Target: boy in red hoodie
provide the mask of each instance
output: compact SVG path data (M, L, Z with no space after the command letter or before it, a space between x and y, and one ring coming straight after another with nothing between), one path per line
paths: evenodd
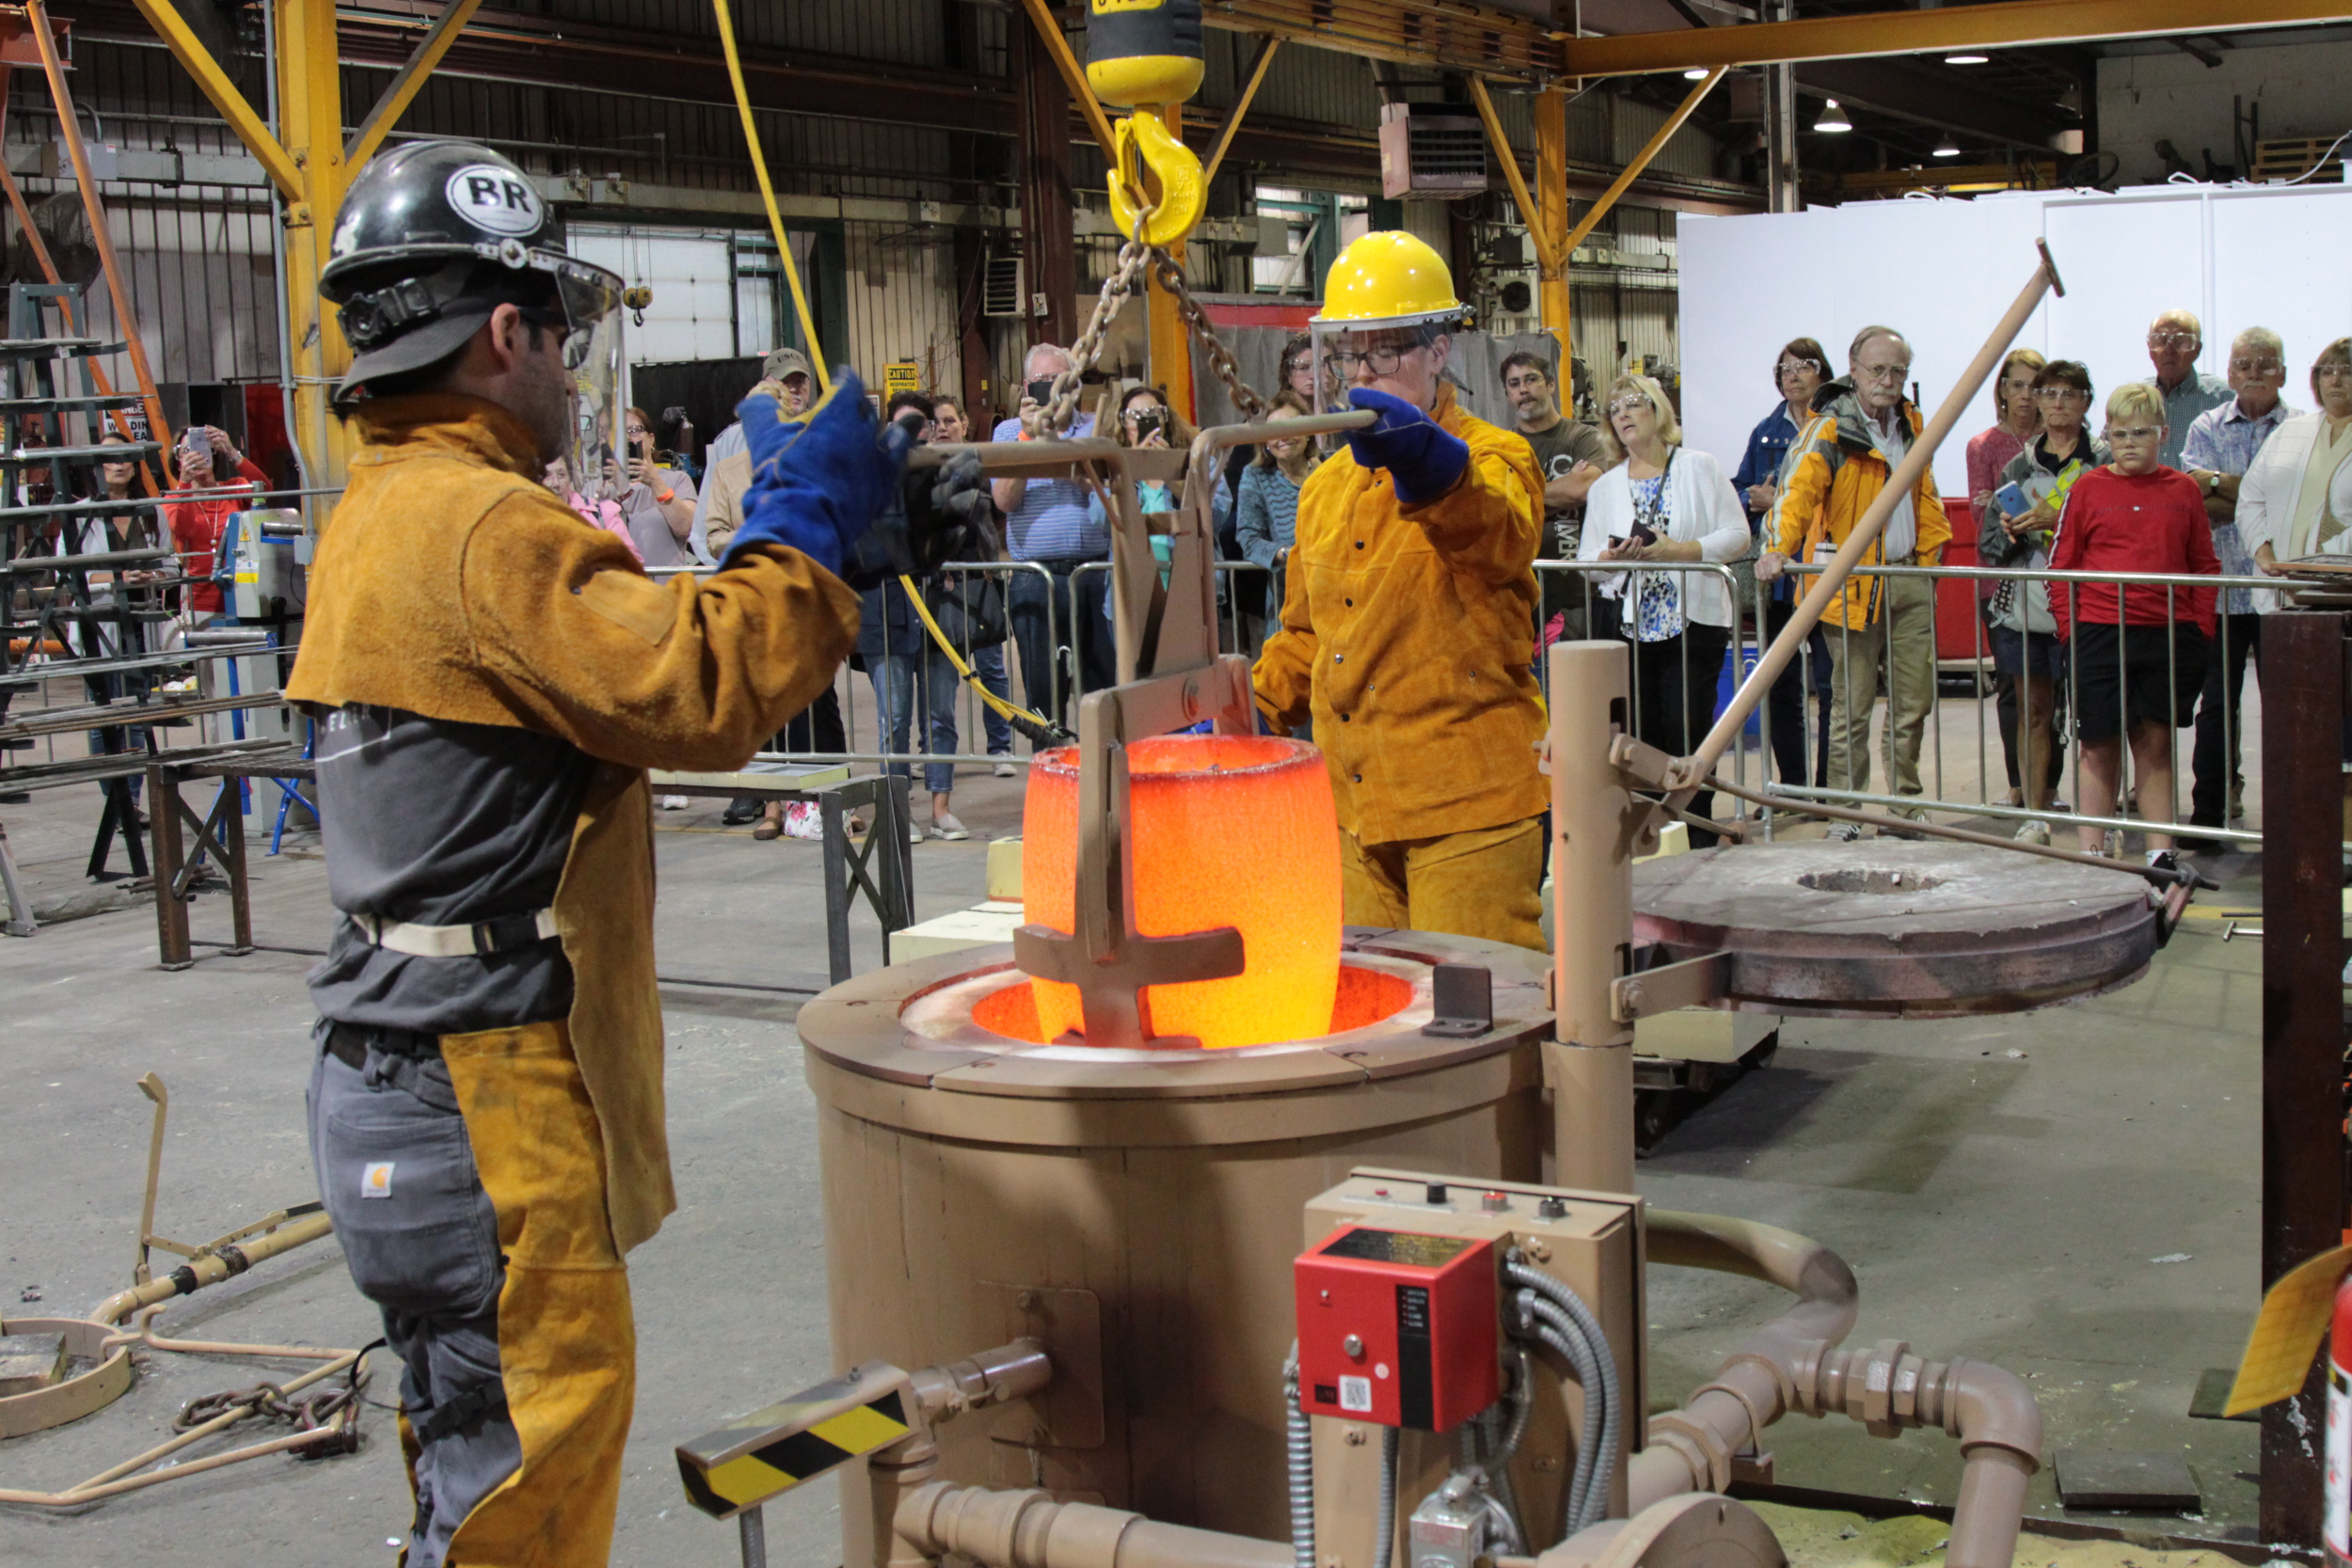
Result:
M2128 738L2140 816L2151 824L2173 820L2173 730L2190 722L2203 678L2207 642L2214 627L2215 590L2182 586L2053 583L2050 607L2073 670L2074 723L2080 745L2079 809L2086 817L2113 816L2120 793L2122 745ZM2159 461L2168 428L2162 395L2146 383L2122 387L2107 401L2106 436L2113 461L2079 479L2067 497L2049 562L2054 571L2218 576L2220 572L2198 483ZM2146 835L2150 863L2172 864L2171 835L2152 831ZM2096 853L2102 847L2102 829L2080 827L2081 847Z

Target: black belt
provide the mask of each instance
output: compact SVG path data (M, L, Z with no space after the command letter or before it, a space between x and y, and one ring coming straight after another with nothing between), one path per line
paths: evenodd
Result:
M358 1071L365 1068L369 1044L373 1044L389 1055L429 1060L439 1056L439 1036L414 1031L355 1025L337 1022L328 1023L323 1049Z

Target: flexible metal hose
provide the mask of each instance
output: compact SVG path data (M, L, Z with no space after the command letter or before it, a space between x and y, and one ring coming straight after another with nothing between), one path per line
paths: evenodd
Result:
M1521 1291L1519 1300L1521 1311L1533 1331L1544 1343L1568 1360L1588 1395L1588 1420L1572 1476L1565 1493L1561 1540L1565 1540L1593 1521L1589 1517L1596 1479L1601 1481L1600 1494L1605 1499L1607 1476L1600 1470L1607 1432L1605 1410L1597 1393L1598 1374L1591 1349L1579 1335L1565 1330L1560 1322L1543 1310L1544 1303L1533 1291Z
M1548 1302L1565 1315L1590 1346L1598 1364L1598 1388L1602 1410L1601 1450L1596 1467L1594 1488L1595 1502L1586 1525L1603 1517L1624 1422L1627 1418L1615 1364L1604 1329L1581 1298L1554 1277L1526 1264L1515 1251L1506 1258L1506 1273L1515 1284L1535 1291L1541 1302ZM1588 1395L1595 1386L1587 1384Z
M1393 1568L1398 1480L1397 1476L1399 1432L1395 1427L1383 1427L1381 1442L1380 1477L1377 1497L1377 1531L1371 1568Z
M1295 1339L1284 1368L1287 1480L1295 1568L1317 1568L1311 1424L1301 1406L1298 1347Z
M1510 1395L1511 1412L1502 1436L1486 1465L1494 1495L1509 1523L1513 1534L1524 1544L1527 1535L1508 1469L1524 1436L1533 1412L1534 1369L1533 1358L1523 1344L1514 1343L1509 1347L1514 1357L1514 1383Z

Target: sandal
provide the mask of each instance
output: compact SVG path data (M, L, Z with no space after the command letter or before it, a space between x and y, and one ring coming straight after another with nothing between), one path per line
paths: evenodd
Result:
M776 818L763 816L759 822L754 827L752 835L755 841L771 841L783 835L783 826Z

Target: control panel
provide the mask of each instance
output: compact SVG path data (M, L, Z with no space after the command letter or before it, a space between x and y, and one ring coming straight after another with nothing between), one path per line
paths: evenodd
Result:
M1500 1397L1498 1262L1493 1244L1484 1240L1360 1224L1344 1226L1302 1255L1295 1264L1301 1404L1310 1413L1426 1432L1446 1431L1484 1410Z

